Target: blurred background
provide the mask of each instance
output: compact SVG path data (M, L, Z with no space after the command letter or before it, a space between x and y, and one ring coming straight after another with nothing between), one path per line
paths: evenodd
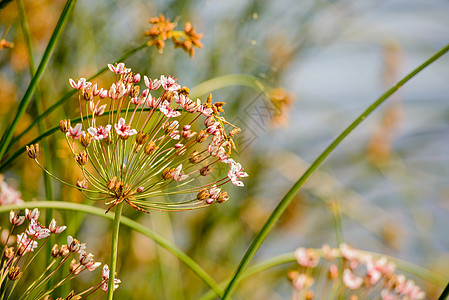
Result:
M194 59L168 42L161 55L154 46L143 49L124 62L135 71L153 78L167 73L177 77L180 83L197 90L202 100L212 88L214 99L226 101L226 118L243 129L237 141L239 152L235 157L250 175L245 181L245 188L227 188L232 199L224 204L191 212L141 214L128 207L124 214L141 222L181 248L219 281L229 278L255 236L279 201L307 167L344 128L386 90L449 42L449 0L384 0L346 1L342 0L166 1L95 1L79 0L39 86L40 104L31 103L17 133L22 132L36 117L40 105L44 110L54 104L70 89L68 78L89 77L130 50L149 40L143 34L150 26L148 19L162 13L181 29L189 21L203 37L204 48L196 50ZM340 239L360 249L388 254L429 269L443 277L449 278L449 140L449 56L446 55L411 80L354 131L325 162L297 196L262 246L254 260L259 262L279 254L293 251L298 247L320 247L324 242L335 247ZM199 278L173 256L142 235L122 226L120 238L118 274L123 283L117 291L117 299L196 299L209 290ZM0 11L0 32L6 40L15 43L13 48L0 50L0 128L2 133L9 124L30 81L29 60L20 24L17 3L13 1ZM80 214L55 212L68 227L68 232L86 243L99 261L108 262L110 222ZM61 1L36 0L24 2L31 33L36 64L40 59L65 3ZM235 299L287 299L292 292L286 274L293 264L265 271L240 283ZM42 171L23 154L4 171L6 182L20 190L25 201L45 200ZM59 176L71 182L81 177L61 134L57 133L47 138L51 161L44 162ZM45 117L45 129L57 126L62 118L77 118L75 97ZM76 190L54 183L53 199L102 205L89 202ZM40 134L35 126L7 152L6 158ZM440 288L417 278L432 300L441 292ZM89 286L93 278L86 275L76 284ZM252 84L229 74L250 75ZM199 84L214 78L218 79L206 88ZM109 75L95 80L109 82ZM225 84L230 77L235 83Z

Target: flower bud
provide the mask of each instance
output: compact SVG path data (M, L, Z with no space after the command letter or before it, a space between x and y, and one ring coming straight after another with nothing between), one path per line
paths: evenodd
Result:
M148 140L149 139L149 135L145 134L145 133L141 131L137 133L136 138L136 143L140 145L141 145L145 144Z
M222 203L227 201L229 200L229 196L228 196L226 191L223 191L219 193L217 200L218 203Z
M85 150L84 150L78 154L75 155L75 159L78 163L78 164L82 166L83 165L84 165L88 162L88 158L87 154Z
M197 152L196 150L191 153L190 152L189 159L190 163L194 164L198 163L201 159L201 157L198 151Z
M6 260L12 259L14 255L15 252L14 247L6 247L4 253L4 255L3 255Z
M116 185L117 181L117 177L115 175L113 178L108 181L107 186L110 191L114 192L115 190Z
M200 169L200 173L202 176L206 176L210 174L213 170L213 168L209 165L208 165L204 166L204 167Z
M232 129L229 133L229 137L232 137L241 132L241 129L239 128L236 128Z
M62 257L66 257L70 252L70 250L69 250L67 245L62 245L60 248L59 252L59 256Z
M66 119L68 120L61 120L60 123L60 129L63 133L67 133L71 127L71 123L70 120Z
M70 264L70 273L75 274L73 275L78 275L81 271L82 269L80 264L78 263L77 262L75 258L73 259L72 260Z
M78 295L76 295L74 291L73 289L65 299L66 300L78 300L82 299L82 297Z
M210 195L208 190L209 189L205 188L201 190L200 191L197 195L197 199L201 201L204 200L208 199Z
M22 275L22 271L21 273L19 266L14 266L16 267L12 267L9 269L8 276L9 280L14 281L18 279Z
M88 188L88 184L87 180L83 178L83 179L80 180L79 178L76 182L76 186L82 189L86 189Z
M206 130L202 130L200 131L199 131L197 135L196 140L198 143L202 143L203 142L207 139L208 135L206 132Z
M52 249L51 254L51 255L53 258L57 258L59 256L60 252L59 248L57 244L55 244Z
M36 159L39 155L39 145L37 144L31 144L30 146L26 146L28 156L33 159Z
M91 143L92 136L88 133L84 133L86 134L80 136L80 142L84 147L88 147Z
M167 168L163 170L162 174L162 178L165 180L168 180L173 178L172 169L169 168L171 167L167 167Z
M151 141L145 146L144 151L146 155L151 155L160 147L156 146L156 145L154 141Z

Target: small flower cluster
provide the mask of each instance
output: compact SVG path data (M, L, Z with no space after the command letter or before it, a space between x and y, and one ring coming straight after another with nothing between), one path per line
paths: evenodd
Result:
M3 38L1 38L0 41L0 49L9 49L14 47L14 43L10 42Z
M59 246L56 243L51 250L51 255L52 259L45 270L34 282L24 287L23 286L14 294L14 290L23 273L27 271L52 234L59 234L65 230L67 226L58 226L54 218L47 227L38 222L40 211L36 208L32 210L25 209L25 216L20 216L14 211L10 212L9 220L12 225L3 248L2 253L0 275L0 291L4 296L4 291L8 290L9 296L5 299L17 297L26 297L37 294L37 299L50 299L50 295L54 289L68 282L82 272L86 270L93 271L102 264L95 261L91 253L87 253L85 244L80 242L69 235L66 244ZM100 282L83 292L75 294L73 290L66 299L81 299L94 294L101 287L103 291L107 291L108 277L105 277L104 273L108 266L105 266L102 278ZM69 274L65 274L61 280L56 280L57 283L45 290L43 288L57 272L66 262L71 264ZM11 235L15 228L24 224L26 221L27 225L25 231L16 235ZM121 281L117 280L114 287ZM9 242L15 240L15 244ZM42 242L39 246L39 241L44 241Z
M162 14L158 17L150 18L149 23L154 24L151 28L145 32L145 36L149 36L150 40L148 43L149 46L155 45L160 52L165 46L165 42L168 38L172 40L176 48L182 48L186 52L192 57L194 56L194 48L202 48L203 46L200 41L202 34L195 33L193 26L188 21L185 25L184 31L175 31L175 23L170 22L169 18L165 18Z
M327 245L323 245L321 253L314 249L298 248L295 252L295 256L300 268L296 271L290 271L288 275L293 284L294 290L292 299L348 299L355 300L370 295L383 300L413 300L424 299L425 293L411 280L407 280L404 275L395 273L396 266L384 257L376 259L371 255L351 247L346 244L341 244L339 248L331 248ZM315 276L323 273L323 269L327 272L326 276Z
M73 126L69 120L61 120L60 130L65 133L68 144L85 178L78 180L75 186L84 192L92 192L100 195L96 198L85 194L92 199L103 199L110 208L124 201L136 210L143 211L147 209L166 210L185 210L207 206L213 203L222 203L230 199L221 186L229 182L237 186L244 186L240 178L248 176L241 165L229 157L235 146L232 138L241 131L222 116L224 102L212 103L212 95L208 96L205 103L190 98L189 89L178 84L177 80L170 76L162 76L156 80L144 76L144 87L138 86L141 79L140 74L135 74L122 63L114 65L109 65L109 69L116 74L116 81L108 88L104 89L82 78L76 81L70 79L71 86L79 91L78 97L82 122ZM210 176L218 165L230 168L226 175ZM170 202L153 201L154 197L170 195ZM175 201L175 195L187 195L189 200ZM30 148L29 153L31 158L35 152ZM230 131L226 132L226 127L231 127Z
M3 205L22 204L23 202L20 192L19 192L7 184L4 180L4 176L0 174L0 206Z

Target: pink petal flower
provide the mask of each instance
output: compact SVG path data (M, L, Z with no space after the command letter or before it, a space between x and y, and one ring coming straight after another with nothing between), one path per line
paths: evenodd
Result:
M109 270L108 265L104 265L102 272L103 283L102 286L102 290L106 292L108 291L109 275ZM119 287L119 283L121 283L121 280L117 278L114 278L114 281L113 290L115 290Z
M231 161L230 164L230 169L228 172L228 176L231 180L232 183L237 186L244 186L243 182L237 180L241 178L242 177L247 177L248 175L247 173L242 171L244 169L243 168L240 163L237 163L233 161Z
M53 234L58 234L64 231L67 227L65 226L57 226L56 220L54 219L52 219L49 225L49 228L50 232L55 233Z
M84 132L80 129L82 129L82 125L83 124L79 123L73 128L71 126L66 134L66 136L74 139L79 139L81 135L84 135Z
M124 118L120 118L117 124L114 124L114 127L118 135L123 136L121 137L126 137L137 134L137 132L135 129L131 129L130 126L125 124L125 120Z
M154 80L152 80L146 76L144 76L144 79L145 85L148 89L153 90L154 90L158 89L161 85L161 81L156 79Z
M87 130L94 140L101 140L108 137L110 131L112 127L113 126L109 124L105 126L107 127L100 126L96 128L92 127L88 128Z
M354 290L358 288L362 285L363 281L363 278L356 276L348 269L345 269L343 273L343 282L349 289Z
M7 184L6 182L2 181L0 184L0 205L21 204L24 202L21 197L21 196L20 192L19 192Z
M19 217L12 209L10 212L10 217L9 219L11 224L18 226L22 225L25 219L25 216L21 216Z
M38 208L36 208L32 210L30 210L26 208L25 211L25 213L26 219L30 221L33 220L37 221L40 215Z
M109 69L114 73L119 74L124 74L126 70L125 68L125 64L123 63L119 63L115 65L115 66L111 64L108 64Z
M48 237L50 234L50 230L41 225L36 221L33 219L32 218L28 227L25 232L29 235L35 238L36 239L40 239Z
M73 79L69 79L69 82L72 87L78 90L79 90L83 88L88 87L92 84L89 82L87 82L85 78L81 78L77 81L79 82L75 82Z
M175 79L170 76L166 77L163 75L162 75L160 80L164 90L169 91L176 91L180 89L181 87L176 81Z

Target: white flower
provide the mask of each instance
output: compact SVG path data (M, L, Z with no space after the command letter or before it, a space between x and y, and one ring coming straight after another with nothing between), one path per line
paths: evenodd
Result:
M181 116L181 112L177 111L169 106L169 102L165 100L160 106L159 104L159 110L168 118Z
M110 131L112 127L113 126L109 124L105 126L107 127L100 126L96 128L92 127L88 128L87 130L94 140L101 140L108 137Z
M57 226L56 221L55 219L52 219L49 225L49 229L51 233L57 234L62 232L68 227L64 226Z
M78 123L73 129L70 125L70 127L67 133L66 134L67 137L70 137L74 139L80 139L78 138L82 135L84 135L84 131L80 130L82 129L82 124L80 123Z
M178 84L177 83L175 79L170 76L166 77L163 75L162 75L160 80L163 88L167 91L176 91L182 87Z
M89 82L87 82L85 78L80 78L77 83L72 79L70 77L69 81L70 85L74 88L78 90L82 89L83 88L88 87L92 84Z
M137 133L136 129L131 129L130 126L125 124L125 120L124 118L120 118L117 124L114 124L114 127L118 135L125 138L129 137L129 136L137 134Z
M243 182L241 181L237 181L242 177L247 177L248 175L247 173L242 171L244 169L243 168L240 163L237 163L232 160L230 163L231 168L230 169L228 172L228 176L231 180L232 183L237 186L244 186Z
M109 270L108 265L104 265L102 272L102 276L103 280L102 290L106 292L108 291L109 274ZM114 283L113 290L114 290L119 287L119 283L121 283L121 280L117 278L114 278Z

